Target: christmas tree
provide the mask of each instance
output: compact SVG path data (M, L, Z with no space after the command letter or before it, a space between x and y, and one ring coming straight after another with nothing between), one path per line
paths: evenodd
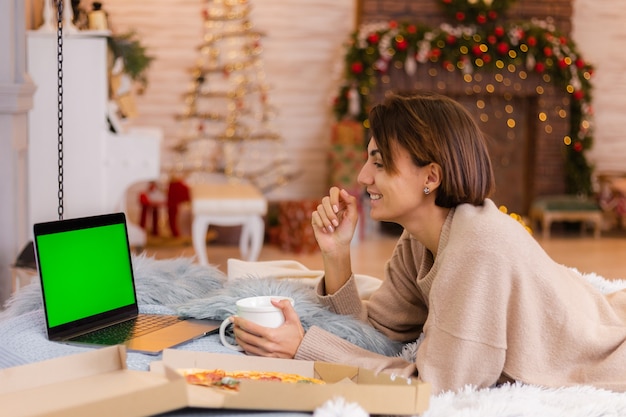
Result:
M179 139L173 148L172 165L169 170L177 176L186 176L192 173L219 173L231 178L241 179L250 182L266 193L284 184L296 174L288 169L283 139L270 125L276 111L270 104L268 98L269 89L263 68L261 40L264 34L254 29L250 18L251 6L247 0L207 0L202 10L204 33L196 66L192 70L192 86L184 96L185 111L176 117L180 124Z

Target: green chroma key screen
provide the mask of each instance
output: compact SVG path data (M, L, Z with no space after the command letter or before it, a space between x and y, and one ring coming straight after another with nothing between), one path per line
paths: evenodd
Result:
M43 289L47 312L48 326L53 327L117 308L135 304L135 298L132 279L132 268L128 251L125 224L117 224L78 230L42 235L37 238Z

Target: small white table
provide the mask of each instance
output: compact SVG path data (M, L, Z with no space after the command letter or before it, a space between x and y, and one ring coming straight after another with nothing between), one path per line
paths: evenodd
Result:
M222 226L242 226L239 242L239 248L243 259L250 261L257 261L263 244L265 224L263 217L267 212L267 201L263 194L254 186L244 183L198 183L190 186L191 191L192 223L192 240L194 249L200 264L208 266L208 261L206 249L206 234L210 224Z

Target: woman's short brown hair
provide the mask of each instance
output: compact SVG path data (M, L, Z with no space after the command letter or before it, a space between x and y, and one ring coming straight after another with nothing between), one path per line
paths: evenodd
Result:
M450 208L463 203L481 205L485 198L489 197L495 188L494 176L484 136L469 112L459 103L448 97L432 93L391 94L382 104L374 106L370 112L369 119L373 138L376 142L385 168L390 173L396 173L397 169L393 159L392 149L396 145L406 149L417 166L425 166L432 162L442 166L443 176L441 184L437 191L435 202L438 206Z

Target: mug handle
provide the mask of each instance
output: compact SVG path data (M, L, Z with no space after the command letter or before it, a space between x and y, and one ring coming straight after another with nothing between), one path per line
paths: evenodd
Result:
M240 351L244 351L244 349L238 345L229 343L226 338L225 334L227 327L233 323L233 316L230 316L222 321L219 330L219 335L221 343L226 347L233 350Z

